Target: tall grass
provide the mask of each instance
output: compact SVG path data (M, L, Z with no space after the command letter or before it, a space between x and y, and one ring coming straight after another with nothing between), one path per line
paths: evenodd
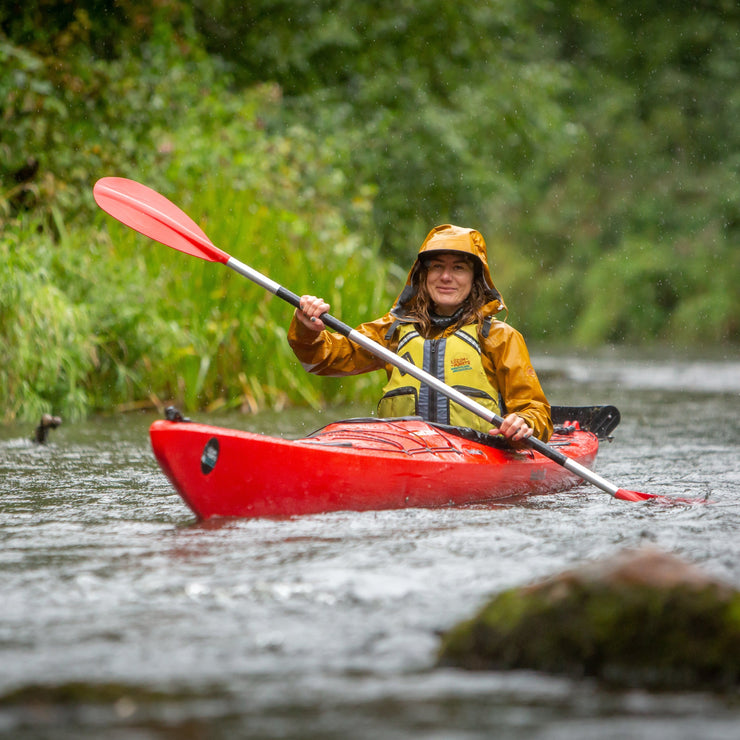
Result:
M81 416L88 410L84 382L93 363L95 352L92 323L89 315L82 306L70 300L60 286L59 277L64 268L49 236L39 229L38 223L18 223L16 230L0 241L0 354L3 359L0 369L0 407L6 420L21 418L37 418L42 413L63 407L67 416Z
M222 266L192 258L150 241L95 208L93 218L64 221L58 216L14 223L0 243L0 349L7 360L0 368L0 419L32 419L49 410L69 417L176 403L185 411L239 408L250 411L296 404L321 405L375 398L380 378L321 379L305 374L286 343L286 332L293 308ZM267 130L276 109L275 91L268 85L241 96L203 92L197 104L185 110L174 126L152 129L149 146L158 152L158 167L143 166L139 172L100 170L90 180L85 199L91 200L93 182L99 176L125 174L159 189L196 219L217 245L295 292L321 294L329 300L334 314L352 325L384 313L400 287L403 275L381 257L371 218L373 190L359 182L348 182L340 165L350 141L338 142L299 126Z
M119 255L135 263L145 251L147 259L140 279L149 281L156 301L155 313L165 326L178 327L167 346L165 355L148 372L149 381L158 392L175 399L187 409L237 407L247 410L301 403L317 407L326 403L342 402L373 394L379 380L368 378L343 381L308 378L287 344L286 333L293 308L224 267L191 258L117 229L112 232ZM258 192L232 189L223 181L208 182L198 197L196 217L214 243L296 293L309 292L326 296L334 312L350 323L358 323L386 311L394 291L394 270L379 257L377 244L359 244L357 235L351 235L336 212L297 214L259 202Z
M321 379L306 375L287 344L286 335L293 308L223 266L190 257L149 240L101 213L95 228L67 233L62 225L55 239L34 223L0 248L0 338L7 361L0 369L0 402L5 420L35 418L46 410L77 418L93 411L110 411L175 403L186 411L240 408L248 412L294 404L322 405L375 397L379 378ZM361 243L357 232L350 233L337 211L329 207L295 213L260 199L261 194L250 188L235 190L226 178L201 182L197 202L187 209L217 245L295 292L327 296L334 314L353 325L383 313L400 285L400 274L380 257L377 242Z

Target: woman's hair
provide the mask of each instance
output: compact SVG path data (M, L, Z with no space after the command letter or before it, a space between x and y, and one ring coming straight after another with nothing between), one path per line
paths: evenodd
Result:
M414 322L419 325L422 335L427 335L432 325L431 317L434 312L434 304L428 291L427 286L428 265L422 257L412 277L412 284L416 290L415 298L409 313ZM456 328L483 320L482 310L488 301L488 294L480 261L470 256L469 261L474 270L473 282L470 293L462 305Z

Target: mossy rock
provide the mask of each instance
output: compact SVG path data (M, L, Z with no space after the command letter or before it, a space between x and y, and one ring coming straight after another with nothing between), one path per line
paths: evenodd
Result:
M495 597L472 619L456 626L444 636L438 664L473 669L525 669L581 677L593 677L613 685L665 689L724 689L740 685L740 592L675 557L652 550L626 552L612 560L562 574L533 585L508 590Z

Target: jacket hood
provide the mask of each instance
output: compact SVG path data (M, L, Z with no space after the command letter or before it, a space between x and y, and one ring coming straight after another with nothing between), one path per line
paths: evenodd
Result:
M420 268L422 261L436 252L461 252L472 256L478 261L487 290L488 301L482 311L487 316L496 314L506 308L502 297L493 282L488 264L486 244L481 233L474 229L445 224L433 228L426 237L420 248L416 259L408 275L406 284L391 310L391 315L400 320L407 318L416 298L417 290L414 279Z

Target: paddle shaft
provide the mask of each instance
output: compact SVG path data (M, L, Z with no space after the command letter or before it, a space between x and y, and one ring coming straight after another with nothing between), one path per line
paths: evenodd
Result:
M325 312L319 317L324 324L374 355L424 383L466 409L497 427L501 426L503 418L447 384L341 321ZM531 448L604 491L614 496L620 488L535 437L530 437L523 441ZM300 297L232 256L224 263L230 268L300 310Z

